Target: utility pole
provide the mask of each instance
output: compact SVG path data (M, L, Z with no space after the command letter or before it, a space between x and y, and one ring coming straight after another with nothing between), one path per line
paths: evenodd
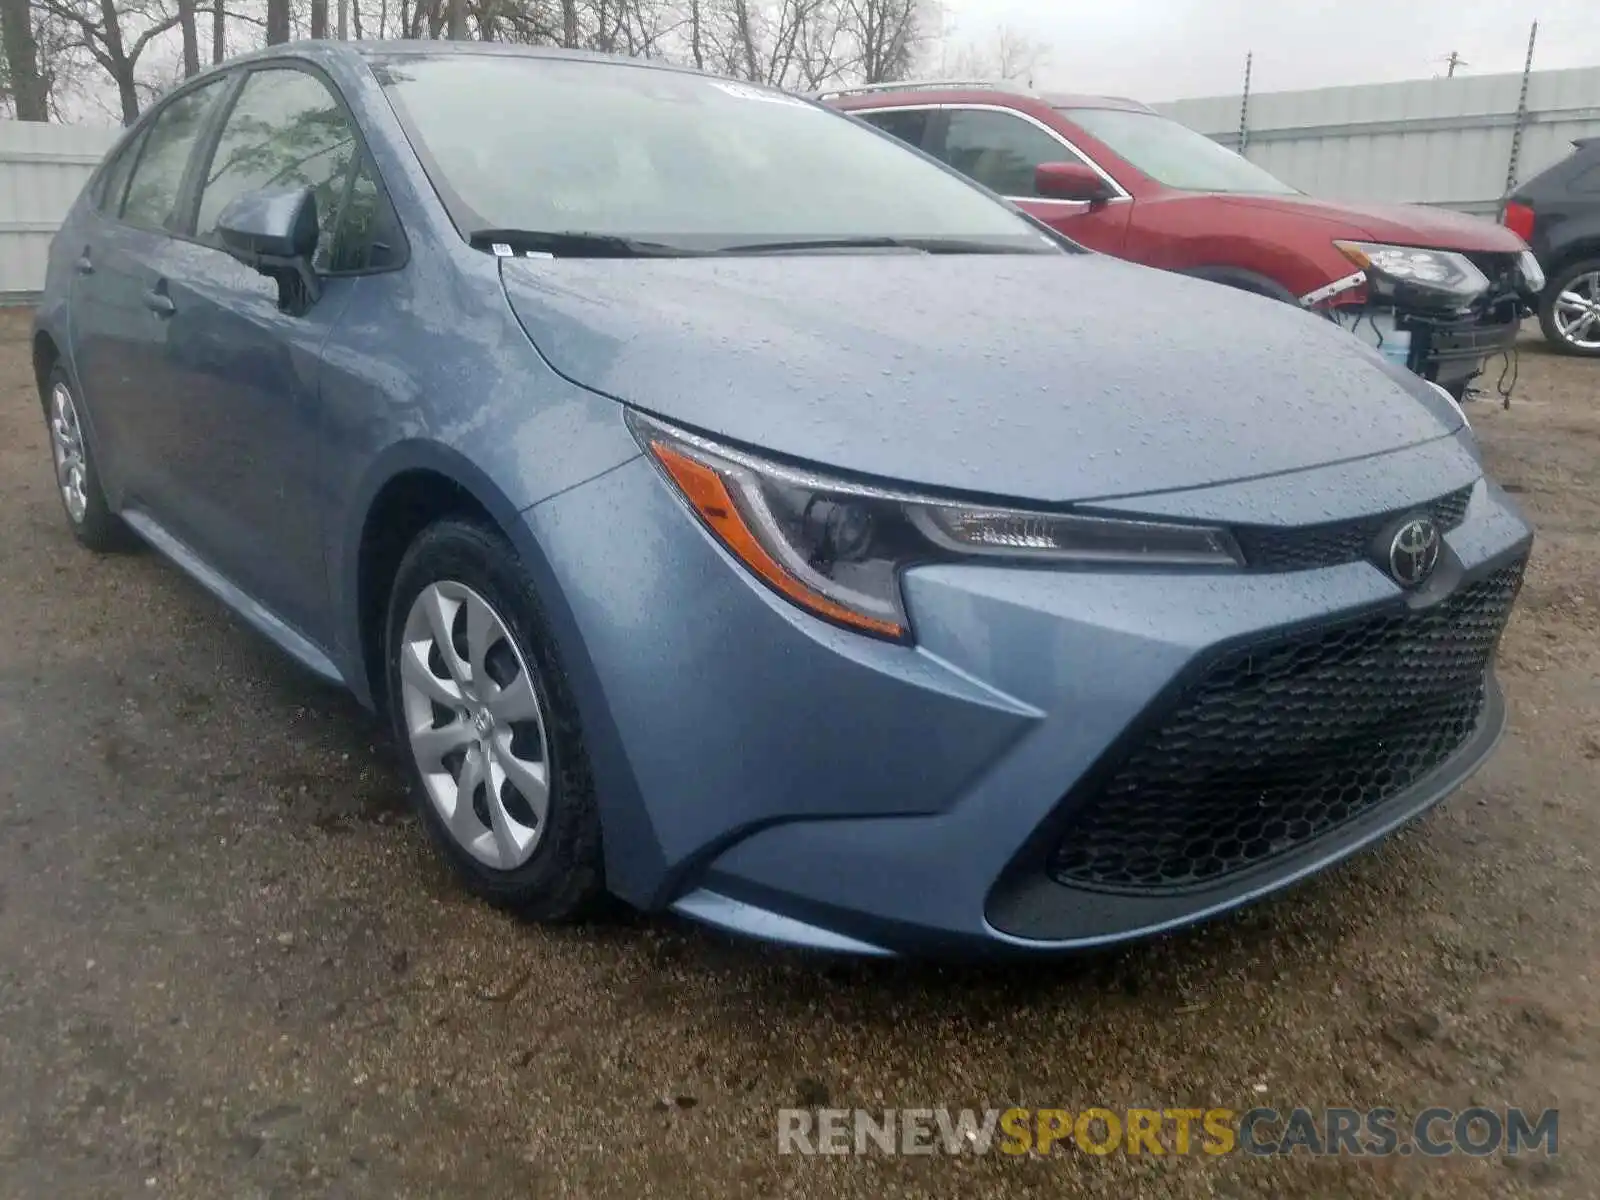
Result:
M1528 117L1528 95L1537 31L1537 20L1531 25L1513 133L1506 180L1505 191L1508 195L1516 184L1523 130Z
M1469 66L1470 64L1463 60L1455 50L1452 50L1446 58L1445 61L1447 65L1447 78L1452 78L1458 66Z
M1248 112L1253 55L1252 51L1247 53L1244 76L1240 118L1240 127L1238 141L1238 151L1241 156L1245 154L1248 144Z

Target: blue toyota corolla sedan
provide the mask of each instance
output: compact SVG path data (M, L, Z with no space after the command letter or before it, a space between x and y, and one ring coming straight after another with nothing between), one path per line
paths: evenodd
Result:
M236 60L187 82L151 109L106 158L55 239L33 356L67 520L90 550L146 541L313 672L344 685L394 725L426 830L471 890L546 921L575 917L602 893L775 941L866 953L1067 950L1148 934L1231 909L1339 860L1431 807L1485 761L1505 722L1491 663L1530 554L1531 530L1482 469L1472 433L1454 403L1332 326L1289 306L1078 251L944 166L843 115L765 88L641 62L478 45L303 43Z

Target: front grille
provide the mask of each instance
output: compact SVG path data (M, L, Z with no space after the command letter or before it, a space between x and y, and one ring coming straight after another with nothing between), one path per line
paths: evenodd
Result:
M1300 527L1235 526L1233 532L1249 566L1262 570L1291 571L1338 565L1361 560L1368 556L1380 531L1408 509L1367 517ZM1422 507L1443 532L1455 528L1464 519L1473 488L1469 485Z
M1070 821L1046 868L1059 883L1120 891L1161 892L1205 884L1277 857L1368 812L1433 771L1468 739L1483 707L1487 669L1521 583L1521 563L1496 571L1431 609L1393 611L1227 652L1109 772L1090 777L1087 793L1070 795L1062 808Z

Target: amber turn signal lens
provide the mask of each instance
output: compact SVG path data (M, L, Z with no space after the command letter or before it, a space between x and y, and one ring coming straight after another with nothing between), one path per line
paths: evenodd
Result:
M703 521L723 543L749 570L794 603L834 622L890 638L901 638L906 631L898 624L884 621L848 609L802 583L768 552L748 526L722 475L711 467L687 455L662 440L650 440L651 451Z

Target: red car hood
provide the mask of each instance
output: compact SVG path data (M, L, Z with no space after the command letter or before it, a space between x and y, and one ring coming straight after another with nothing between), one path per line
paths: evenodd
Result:
M1319 221L1339 229L1333 234L1386 243L1475 252L1519 253L1526 246L1515 234L1491 221L1439 208L1416 205L1372 205L1337 202L1296 195L1216 195L1212 201L1234 207L1267 210Z

